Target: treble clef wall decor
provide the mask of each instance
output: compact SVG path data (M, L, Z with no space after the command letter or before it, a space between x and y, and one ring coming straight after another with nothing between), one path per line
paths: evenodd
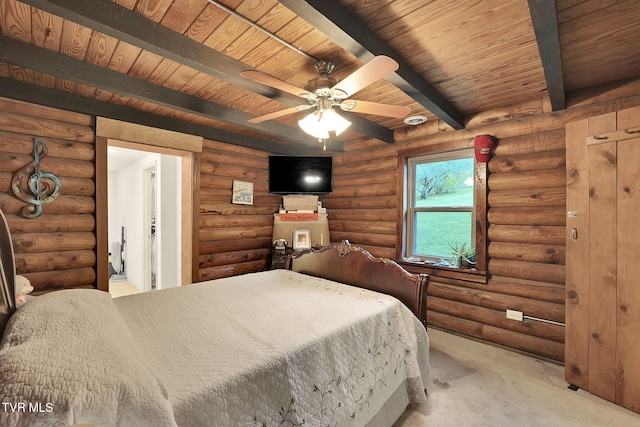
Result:
M34 160L28 163L16 172L12 181L12 188L15 195L22 200L32 205L24 208L22 213L28 218L35 218L41 215L43 211L43 205L52 202L59 196L61 188L60 180L54 174L40 171L40 162L47 156L48 150L45 144L39 138L34 138ZM30 195L22 188L25 183L31 193Z

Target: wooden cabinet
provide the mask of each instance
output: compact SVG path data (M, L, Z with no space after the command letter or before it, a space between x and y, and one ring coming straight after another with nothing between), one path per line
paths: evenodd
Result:
M640 341L637 336L640 325L640 277L634 268L640 252L640 222L637 218L640 207L640 106L571 123L566 126L567 175L566 300L565 378L568 382L639 413L640 411Z

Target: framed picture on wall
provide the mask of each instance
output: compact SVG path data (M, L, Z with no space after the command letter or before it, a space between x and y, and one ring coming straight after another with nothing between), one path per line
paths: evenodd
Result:
M298 250L311 249L310 229L299 229L294 231L293 238L293 249Z
M235 180L233 181L232 198L232 203L236 204L253 205L253 182L248 182Z

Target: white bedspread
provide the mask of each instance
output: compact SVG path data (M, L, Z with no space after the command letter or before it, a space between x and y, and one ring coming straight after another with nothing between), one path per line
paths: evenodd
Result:
M185 289L172 289L145 297L140 295L114 300L153 370L158 372L167 389L179 425L204 425L227 426L299 424L303 421L308 425L365 425L376 413L382 404L398 387L411 385L410 398L415 401L424 400L424 386L428 372L428 346L426 332L414 315L396 298L284 270L275 270L192 285Z
M162 383L145 362L144 357L114 306L108 293L95 290L69 290L46 294L19 308L11 318L0 346L0 426L66 426L73 424L156 426L175 426L172 407Z
M152 390L164 405L166 395L171 407L161 406L158 413L142 415L169 425L174 421L163 418L171 410L178 426L268 426L289 425L332 426L364 426L372 420L388 424L382 407L391 395L402 412L408 401L423 401L428 375L428 339L423 326L404 305L392 297L285 270L273 270L132 296L112 300L126 328L127 345L132 345L147 382L159 388ZM129 421L130 412L124 408L120 425L140 425ZM8 349L5 341L0 351L0 363L4 363ZM42 374L56 378L66 373L53 371ZM83 423L83 417L77 416L70 421Z

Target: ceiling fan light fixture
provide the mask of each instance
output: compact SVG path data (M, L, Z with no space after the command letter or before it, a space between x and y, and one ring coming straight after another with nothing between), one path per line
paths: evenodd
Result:
M351 122L347 120L332 109L329 109L322 112L320 122L322 126L326 129L330 131L334 131L336 135L339 135L351 125Z
M299 126L303 131L312 136L319 139L325 139L329 138L329 132L331 131L335 132L336 136L340 134L350 126L351 122L347 120L330 108L322 111L316 111L308 115L303 119L298 121Z
M321 125L320 120L321 118L318 111L316 111L308 115L304 118L298 121L299 126L303 131L312 136L319 139L325 139L329 138L328 130Z
M267 85L284 92L296 95L307 101L307 105L290 108L248 119L249 123L259 123L311 108L317 110L297 122L303 131L321 141L329 138L329 132L339 135L351 125L350 121L339 114L334 108L338 107L344 111L390 117L400 119L405 117L411 112L411 108L384 104L362 100L358 101L347 99L352 95L392 72L397 70L399 66L397 62L386 56L380 54L342 80L337 79L330 76L335 65L329 60L316 61L316 70L320 76L308 81L302 90L291 84L255 70L242 71L241 75L258 83Z

